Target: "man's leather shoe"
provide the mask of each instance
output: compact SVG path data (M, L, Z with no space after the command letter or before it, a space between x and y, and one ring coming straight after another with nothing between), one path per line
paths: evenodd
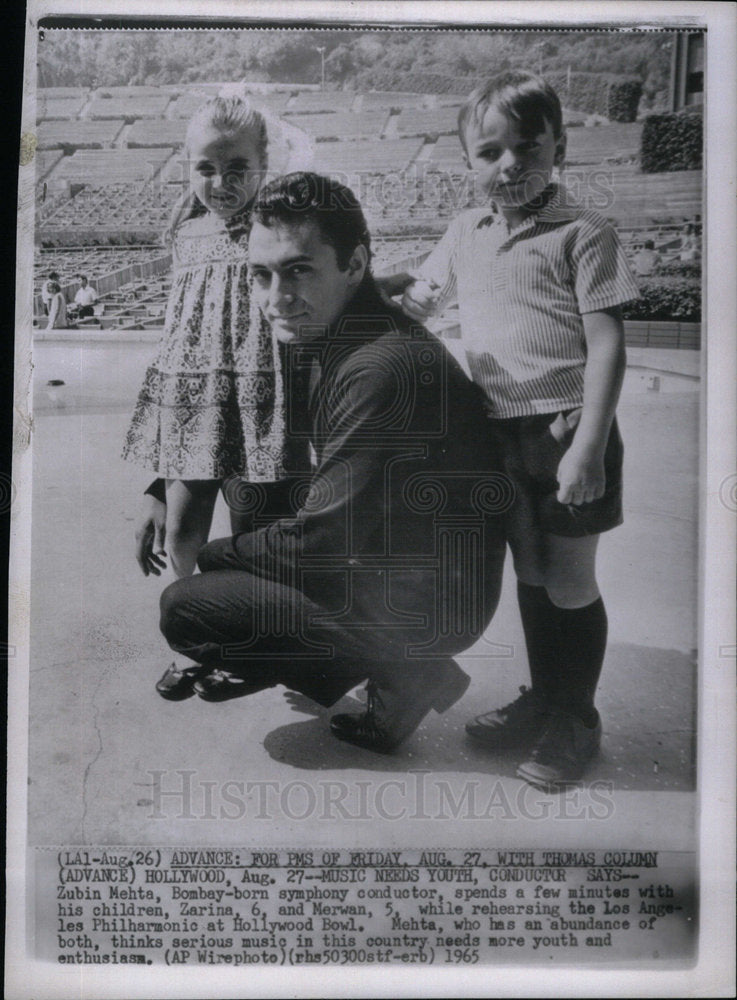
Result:
M332 733L339 739L381 753L389 753L412 734L431 708L441 714L461 698L471 680L451 659L440 664L428 664L423 667L411 668L405 663L399 665L396 674L389 680L370 680L367 686L368 703L366 712L358 715L340 714L333 717L330 723Z

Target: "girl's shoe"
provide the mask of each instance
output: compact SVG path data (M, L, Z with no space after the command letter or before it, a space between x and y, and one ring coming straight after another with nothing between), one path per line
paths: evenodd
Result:
M249 695L276 685L277 679L270 673L260 672L251 677L243 677L229 673L218 668L214 668L196 680L193 686L194 691L201 699L212 702L220 702Z
M193 695L195 683L202 672L202 667L198 666L182 669L178 668L176 663L172 663L157 683L156 690L165 699L174 701L183 700Z

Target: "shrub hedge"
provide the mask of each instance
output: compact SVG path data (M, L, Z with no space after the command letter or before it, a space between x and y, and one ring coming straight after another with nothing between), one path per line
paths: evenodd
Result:
M679 276L685 278L689 278L699 281L701 276L701 262L675 261L665 263L660 263L657 267L655 274L665 276Z
M566 72L546 74L546 78L556 90L565 106L570 109L590 114L599 114L613 121L622 122L632 122L636 120L639 103L642 93L642 81L637 77L598 73L570 73L570 84Z
M623 309L624 319L651 320L668 320L684 322L701 322L701 287L700 282L691 278L662 276L649 279L641 279L639 283L641 298L626 305Z
M644 173L702 169L703 129L703 116L696 113L668 113L648 116L644 122L641 141L641 168Z
M610 82L607 94L607 106L606 117L613 121L630 123L636 120L643 89L642 81L635 77L613 78Z

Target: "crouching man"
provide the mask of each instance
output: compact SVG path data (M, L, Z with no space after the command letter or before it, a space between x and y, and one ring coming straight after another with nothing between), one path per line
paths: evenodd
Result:
M370 238L360 204L344 185L316 174L300 173L281 178L261 190L248 246L254 297L278 339L288 344L285 380L291 435L308 437L315 460L311 475L273 488L237 484L247 530L204 546L198 559L201 574L170 584L161 598L161 628L171 647L197 664L175 678L175 696L187 695L187 684L212 701L247 694L281 683L329 707L359 682L367 679L368 707L363 713L332 716L331 731L338 738L378 752L390 752L412 733L429 711L444 712L464 694L470 679L451 658L481 637L497 606L505 545L500 517L511 498L491 448L482 397L441 343L381 297L370 270ZM303 395L290 389L298 383L307 389Z

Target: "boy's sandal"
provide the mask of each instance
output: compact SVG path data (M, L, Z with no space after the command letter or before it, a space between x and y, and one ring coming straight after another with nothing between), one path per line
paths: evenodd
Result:
M176 701L185 699L193 695L195 682L202 671L202 667L179 669L173 662L157 683L156 690L164 699Z

